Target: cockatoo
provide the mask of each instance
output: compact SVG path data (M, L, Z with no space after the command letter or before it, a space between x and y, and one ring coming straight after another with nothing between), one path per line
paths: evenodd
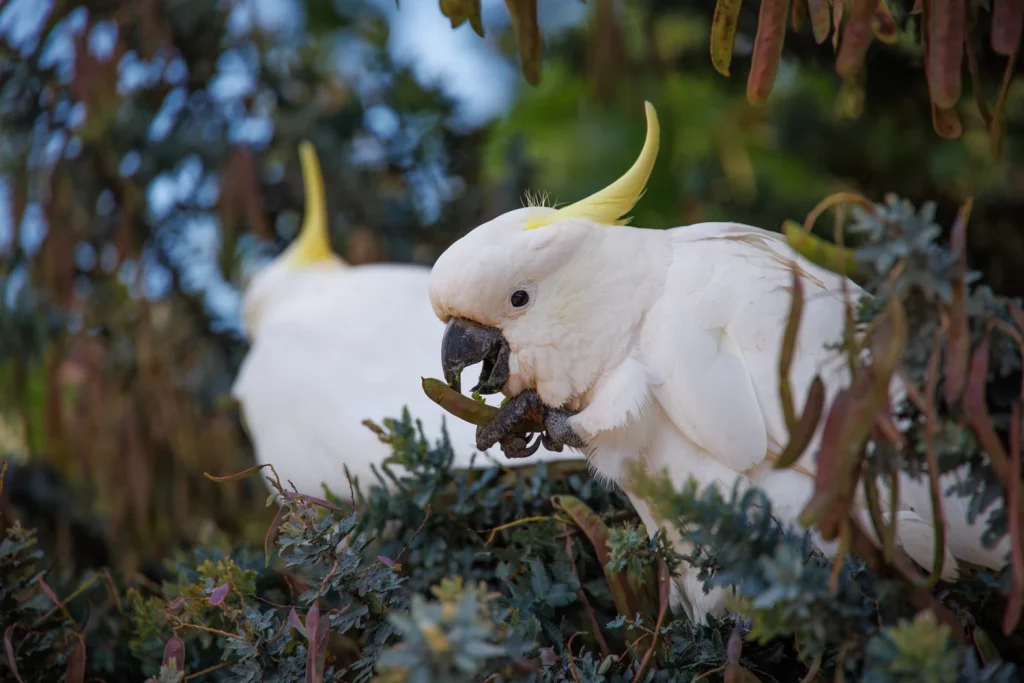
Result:
M660 139L656 110L647 103L647 138L637 161L621 178L592 196L560 209L535 205L511 211L474 229L441 254L430 275L430 297L435 314L447 325L440 351L446 379L455 387L465 366L484 360L480 392L511 395L491 423L477 430L477 446L482 449L499 443L510 458L524 445L508 436L509 428L527 413L543 415L545 443L557 442L584 451L595 474L622 486L652 536L660 527L648 503L629 489L627 472L636 460L654 474L666 469L678 487L693 476L700 486L756 485L766 493L780 522L795 522L813 492L813 463L822 427L793 468L775 470L774 461L790 440L779 396L778 370L783 337L792 301L793 266L802 281L806 301L790 376L798 412L815 374L822 374L828 403L851 378L841 356L826 346L841 340L844 327L843 278L802 258L776 233L736 223L705 223L664 230L636 229L621 219L639 199L653 167ZM931 568L934 536L928 482L903 477L897 541L916 562ZM947 548L942 577L955 578L958 559L989 567L1004 566L1008 541L991 550L981 545L981 529L965 522L966 501L947 500ZM671 601L698 622L723 611L722 589L705 594L694 570L688 568L674 583ZM672 529L665 529L681 553L689 551ZM862 288L846 280L851 297L864 295Z
M419 378L438 374L437 349L445 329L432 313L428 298L429 267L401 264L346 265L330 248L321 172L312 144L301 144L300 159L308 203L302 228L297 238L280 256L257 273L243 294L243 323L251 345L232 389L260 464L273 464L286 488L290 480L301 494L322 495L322 482L336 495L347 500L350 490L344 467L366 488L376 481L370 465L379 465L391 452L361 421L401 416L403 405L422 422L428 439L440 439L444 420L456 455L453 467L467 468L476 451L473 427L457 419L445 420L443 410L424 395ZM559 454L544 450L531 460L582 459L580 454L567 450ZM493 465L478 454L474 468Z

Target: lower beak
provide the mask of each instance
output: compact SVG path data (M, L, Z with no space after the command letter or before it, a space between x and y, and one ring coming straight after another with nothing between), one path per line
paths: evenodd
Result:
M509 378L509 363L510 349L500 330L462 318L453 318L447 324L441 346L442 367L445 379L452 388L461 392L461 374L465 368L483 361L483 365L478 383L471 391L487 394L493 394L500 391Z

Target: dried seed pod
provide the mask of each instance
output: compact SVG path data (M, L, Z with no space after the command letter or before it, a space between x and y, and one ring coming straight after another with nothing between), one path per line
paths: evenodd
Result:
M842 42L836 60L836 72L845 79L851 79L862 67L864 58L873 36L872 27L873 19L880 0L851 0L850 7L850 16L843 35Z
M899 28L887 5L886 0L879 0L872 22L872 26L875 37L885 44L892 44L896 43L899 37Z
M996 160L1000 159L1002 154L1006 129L1006 112L1008 100L1009 90L1015 72L1017 59L1019 52L1015 50L1011 55L1004 72L1004 76L999 95L989 126L991 153Z
M733 51L739 13L742 5L742 0L718 0L715 10L711 30L711 39L710 46L711 58L714 68L722 75L728 77Z
M957 139L961 137L963 133L963 125L958 113L955 109L943 109L933 104L932 111L933 128L939 136L945 139Z
M790 440L774 465L774 469L784 469L792 466L804 454L820 423L824 408L825 391L823 382L817 374L809 388L803 411L794 427L790 433Z
M1024 23L1024 0L994 0L992 8L992 24L990 38L993 51L1004 56L1011 56L1017 49L1020 42Z
M812 32L816 43L820 45L828 36L830 29L830 9L829 0L807 0L811 22Z
M832 42L834 50L838 51L839 33L845 8L845 0L832 0L832 21L833 29Z
M759 21L754 43L751 67L747 87L747 99L752 104L762 104L767 100L772 90L777 73L785 37L789 0L762 0L759 15Z
M961 76L964 48L964 37L966 20L965 0L931 0L930 6L927 10L928 51L927 74L929 80L932 100L938 108L948 110L955 106L961 95Z
M537 0L506 0L506 5L510 13L511 21L516 37L521 60L521 67L525 80L532 85L539 85L541 76L540 65L542 50L542 43L537 18Z
M443 14L449 18L453 29L458 27L468 19L473 29L480 37L484 37L484 29L482 24L480 0L440 0L440 7Z
M973 204L973 199L968 199L958 212L956 219L951 230L951 246L954 252L958 254L958 262L952 282L952 299L946 310L949 320L948 335L944 352L944 373L943 394L947 403L951 405L960 398L965 388L970 358L970 333L966 307L966 228Z
M793 0L791 11L791 23L793 30L799 32L802 28L806 21L808 16L808 9L807 0Z

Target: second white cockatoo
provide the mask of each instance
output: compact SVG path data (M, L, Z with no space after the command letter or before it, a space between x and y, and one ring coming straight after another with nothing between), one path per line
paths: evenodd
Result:
M428 439L440 439L445 422L455 454L454 468L467 468L476 451L473 427L455 418L443 420L444 411L424 395L419 378L438 375L437 349L445 329L433 314L429 301L429 267L407 264L373 264L350 266L331 251L321 173L314 148L308 142L300 146L300 159L307 201L302 229L292 245L255 275L243 294L243 323L251 344L232 389L260 464L272 463L286 488L290 480L301 494L322 495L322 482L336 495L347 500L350 489L344 466L365 488L377 482L370 465L379 467L391 449L361 422L401 416L404 405L413 417L421 420ZM570 450L557 453L542 450L528 461L583 458ZM493 465L485 456L477 454L475 468Z
M660 139L655 109L647 103L648 136L638 159L625 175L598 193L561 209L534 205L506 213L472 230L443 253L431 271L430 294L434 311L447 327L441 353L447 381L456 387L463 367L485 360L480 392L511 396L491 422L477 431L477 445L483 449L499 443L510 457L522 446L508 432L527 413L543 415L545 439L583 450L597 475L621 485L652 535L660 528L647 502L629 489L628 471L636 461L653 473L666 470L679 488L692 476L700 486L755 485L766 493L780 522L795 523L814 490L814 459L822 427L792 469L773 469L774 461L790 440L779 393L778 367L792 298L794 265L806 297L790 373L798 413L813 378L820 374L826 386L826 406L850 377L839 352L827 348L842 339L845 321L843 277L815 265L792 250L780 234L730 222L705 223L664 230L629 228L623 218L638 201L653 167ZM921 566L931 568L934 536L928 481L902 477L897 542ZM946 498L947 540L942 577L955 578L959 559L992 568L1005 565L1009 541L988 549L981 543L982 527L966 523L966 501ZM673 585L673 603L698 622L724 609L721 589L705 594L696 571L686 568ZM854 298L865 293L849 279L844 283ZM688 552L673 529L666 529L680 552Z

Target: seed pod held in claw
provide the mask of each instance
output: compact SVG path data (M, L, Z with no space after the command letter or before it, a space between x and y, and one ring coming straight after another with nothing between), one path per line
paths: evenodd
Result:
M961 77L964 47L964 34L966 21L965 0L932 0L928 18L928 53L927 74L931 87L932 102L940 109L952 109L960 98L961 90Z
M485 403L479 402L454 390L441 380L430 378L422 378L422 387L424 392L429 398L455 417L478 426L486 425L497 415L498 409ZM544 431L544 425L527 420L515 428L514 433L521 434Z
M739 14L742 4L742 0L718 0L715 10L711 30L711 39L710 46L711 58L714 68L722 75L728 77L730 64L732 58Z
M1017 48L1020 42L1024 25L1024 0L994 0L992 8L992 24L990 38L993 51L1003 56L1011 56Z
M747 99L752 104L762 104L767 100L771 92L776 78L785 37L789 6L789 0L762 0L759 15L759 21L754 43L751 67L747 87Z

